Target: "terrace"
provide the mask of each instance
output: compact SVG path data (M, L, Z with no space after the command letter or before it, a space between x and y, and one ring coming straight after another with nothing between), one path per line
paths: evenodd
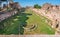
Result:
M16 14L17 14L17 11L12 11L10 12L2 12L4 13L0 12L0 22Z

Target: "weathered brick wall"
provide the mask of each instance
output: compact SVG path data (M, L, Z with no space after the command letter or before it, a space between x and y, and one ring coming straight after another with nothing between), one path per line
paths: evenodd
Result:
M59 33L60 32L60 6L48 4L44 4L41 9L37 10L39 9L34 9L32 10L39 14L46 17L47 18L51 20L51 24L50 24L52 28L54 28L58 31L59 29L59 32L56 33Z

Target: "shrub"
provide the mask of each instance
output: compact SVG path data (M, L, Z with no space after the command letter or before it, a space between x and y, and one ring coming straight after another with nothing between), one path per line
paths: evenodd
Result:
M42 7L40 6L37 4L36 5L35 3L34 8L40 9Z

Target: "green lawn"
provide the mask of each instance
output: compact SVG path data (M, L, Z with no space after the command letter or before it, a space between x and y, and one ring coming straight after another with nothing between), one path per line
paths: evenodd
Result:
M27 25L26 24L26 20L29 18L25 16L29 15L23 12L18 12L20 13L7 19L1 22L4 26L4 29L2 31L0 30L1 31L0 34L23 34L24 32L23 26Z
M2 22L3 26L4 24L4 29L0 30L0 34L54 34L55 33L54 29L53 29L45 22L46 18L41 16L39 16L35 13L30 10L26 10L25 12L18 12L20 13L7 19ZM27 31L22 28L25 27L31 27L29 26L33 24L37 24L37 28L35 30L31 31ZM1 25L1 24L0 23L0 25Z
M33 24L37 24L38 27L36 29L32 31L27 31L26 29L25 34L54 34L55 33L54 29L51 28L48 24L48 22L47 24L45 20L47 19L45 17L37 15L37 14L30 10L29 10L25 12L28 13L33 14L31 16L27 16L30 18L27 20L27 27L28 27Z

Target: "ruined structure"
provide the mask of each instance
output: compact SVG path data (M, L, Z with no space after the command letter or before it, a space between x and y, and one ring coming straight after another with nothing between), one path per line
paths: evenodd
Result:
M4 3L3 8L0 12L0 29L3 29L3 25L1 25L1 22L5 20L5 19L9 19L8 18L13 16L17 14L18 14L18 13L21 8L21 7L18 2L12 2L7 5L5 4ZM12 9L11 10L11 8L12 8Z
M51 20L51 21L47 23L50 23L50 26L55 29L56 29L56 33L54 34L60 34L60 6L58 5L52 5L48 3L45 3L42 7L42 8L38 10L39 9L34 9L32 10L43 16Z
M53 29L54 27L59 35L60 33L60 6L56 5L52 5L47 3L46 4L45 3L41 9L42 11L43 9L45 14L43 15L50 19L52 20L52 21L51 25Z
M9 3L8 7L9 6L11 8L16 9L20 9L22 7L17 3L19 2L12 2L14 3Z

